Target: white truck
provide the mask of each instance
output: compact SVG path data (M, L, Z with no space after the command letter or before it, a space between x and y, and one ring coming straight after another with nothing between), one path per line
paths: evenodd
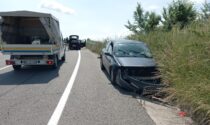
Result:
M10 55L10 59L5 61L7 65L12 65L15 70L20 70L22 66L27 65L49 65L57 69L59 60L65 60L65 54L66 48L62 36L60 29L59 22L57 19L50 14L27 11L11 11L9 12L0 12L0 36L2 43L1 49L3 54Z

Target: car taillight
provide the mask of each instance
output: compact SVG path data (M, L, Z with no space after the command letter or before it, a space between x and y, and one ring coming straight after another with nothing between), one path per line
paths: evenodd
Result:
M16 63L12 60L6 60L6 65L14 65Z
M54 63L54 61L52 60L48 60L47 63L49 65L53 65Z

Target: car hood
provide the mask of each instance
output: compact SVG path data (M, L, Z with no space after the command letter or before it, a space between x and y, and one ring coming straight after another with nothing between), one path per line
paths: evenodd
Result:
M130 67L151 67L156 66L156 63L154 59L152 58L146 58L132 57L118 57L117 59L121 65L121 66Z

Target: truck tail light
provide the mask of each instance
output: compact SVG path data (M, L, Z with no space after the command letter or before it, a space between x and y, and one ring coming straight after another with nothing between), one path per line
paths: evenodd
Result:
M54 63L54 61L52 60L48 60L47 63L49 65L53 65Z
M12 60L6 60L6 65L14 65L16 63Z

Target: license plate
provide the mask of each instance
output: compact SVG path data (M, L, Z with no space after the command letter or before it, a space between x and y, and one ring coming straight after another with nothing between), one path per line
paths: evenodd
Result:
M23 59L22 64L32 65L33 64L37 64L37 61L35 60L24 60Z

